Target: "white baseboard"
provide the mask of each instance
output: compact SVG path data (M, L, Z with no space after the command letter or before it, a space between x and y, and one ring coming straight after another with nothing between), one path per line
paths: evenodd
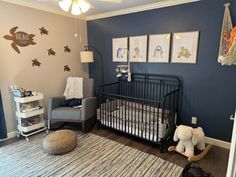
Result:
M207 144L211 144L215 146L221 147L226 149L230 149L230 147L231 143L217 139L212 138L210 137L206 137L206 142ZM5 139L5 140L16 137L16 132L14 131L7 134L7 139ZM1 140L0 141L4 141L3 139Z
M7 133L7 138L5 139L0 139L0 142L3 141L16 137L16 132L14 131L12 132Z
M230 149L230 147L231 143L229 142L224 141L216 139L210 137L206 137L206 139L205 139L207 144L211 144L222 148L229 149Z
M0 142L7 140L8 139L0 139Z
M14 130L13 132L7 133L7 139L13 138L16 137L16 132Z

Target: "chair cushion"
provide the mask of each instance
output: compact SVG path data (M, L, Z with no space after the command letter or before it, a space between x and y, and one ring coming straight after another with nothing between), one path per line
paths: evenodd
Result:
M43 148L45 151L46 152L50 154L63 154L72 151L77 145L77 137L75 133L73 131L69 130L58 130L60 131L56 131L52 133L51 133L44 138L43 143Z
M52 110L52 117L51 119L68 120L81 120L81 109L79 108L63 107L59 107Z

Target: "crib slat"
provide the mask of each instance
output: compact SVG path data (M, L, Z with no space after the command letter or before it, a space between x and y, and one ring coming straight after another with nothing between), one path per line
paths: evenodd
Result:
M137 130L137 112L136 107L137 109L137 103L135 101L135 108L134 106L135 112L134 111L135 115L135 135L138 135Z
M142 124L141 129L141 136L143 139L143 127L144 123L143 116L144 118L143 111L144 107L143 109L143 102L142 105L141 110L142 108L141 116L141 120Z
M133 135L134 134L133 129L133 123L134 119L133 114L133 102L131 102L131 134Z
M150 140L151 129L150 131L151 126L150 121L151 123L151 103L153 102L150 102L149 106L150 104L149 109L149 129L148 133L149 131L148 136L149 134L148 139ZM150 93L152 93L152 86L154 85L150 84Z
M119 112L118 110L119 114L119 130L121 130L121 115L120 117L122 105L121 101L119 101Z
M140 111L140 104L138 104L138 136L141 136L141 126L140 125L141 121L139 120L141 120Z

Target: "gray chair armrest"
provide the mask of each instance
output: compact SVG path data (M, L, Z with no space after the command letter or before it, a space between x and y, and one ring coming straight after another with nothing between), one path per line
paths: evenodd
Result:
M51 119L52 117L52 110L58 107L60 107L60 103L64 100L65 100L65 97L49 97L48 100L48 118Z
M96 97L92 97L88 98L82 99L81 117L81 120L85 120L84 121L96 115L96 111L97 101Z

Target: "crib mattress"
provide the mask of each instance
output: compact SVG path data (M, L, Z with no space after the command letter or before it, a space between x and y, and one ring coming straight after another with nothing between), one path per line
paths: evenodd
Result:
M168 109L164 111L164 119L162 123L162 109L156 107L145 105L141 105L137 103L124 101L125 103L120 100L116 100L101 104L101 112L100 114L100 109L97 109L97 117L103 125L134 135L140 137L153 141L158 142L165 136L168 131L168 121L166 121L165 117L167 117L169 112ZM101 114L102 118L101 120L100 116Z
M167 125L166 123L162 124L159 125L157 130L157 125L151 125L152 126L146 125L141 125L140 123L139 127L137 124L136 126L133 124L125 124L125 121L122 122L124 123L118 122L116 122L116 120L111 121L109 120L99 119L102 124L109 127L113 128L117 130L123 131L133 135L147 139L153 141L158 142L166 135L167 129ZM154 133L158 130L158 135L158 137L156 133ZM153 127L154 126L154 128Z

